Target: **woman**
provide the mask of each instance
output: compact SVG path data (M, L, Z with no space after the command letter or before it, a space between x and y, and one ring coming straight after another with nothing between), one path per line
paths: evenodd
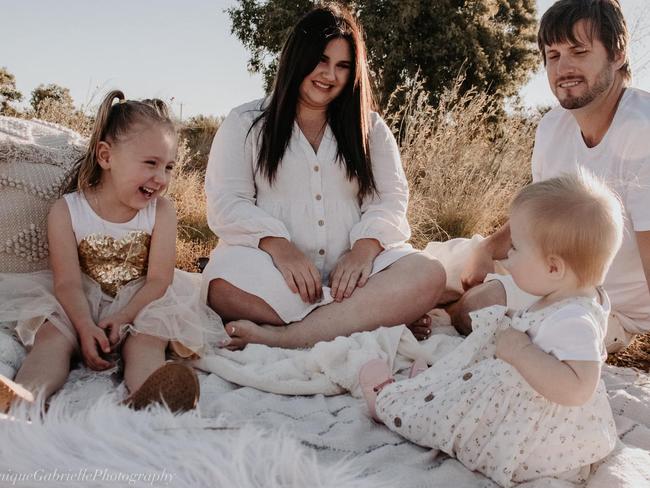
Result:
M234 350L252 342L284 347L305 347L341 335L414 321L434 306L446 282L443 266L405 244L411 233L406 217L408 190L395 139L384 121L374 112L364 45L360 29L348 12L338 6L317 7L296 24L284 45L272 94L267 100L258 100L236 108L225 119L214 140L206 174L209 225L221 240L204 271L204 294L209 305L224 318L232 341L227 345Z

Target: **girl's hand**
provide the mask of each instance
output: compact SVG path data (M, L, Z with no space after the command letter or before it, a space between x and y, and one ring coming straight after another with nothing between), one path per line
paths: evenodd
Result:
M522 350L532 344L530 337L525 333L510 327L507 329L502 331L497 335L496 342L496 357L510 364L514 365L515 358L520 354Z
M383 249L376 239L359 239L355 243L352 249L343 255L339 260L330 275L331 296L338 302L350 297L357 286L362 287L365 285L372 271L373 264L376 257Z
M98 327L103 330L108 337L111 346L118 344L120 339L120 333L122 326L131 322L131 321L125 314L118 312L102 319L98 324Z
M85 364L92 369L98 371L104 370L110 368L113 364L101 357L99 351L109 355L111 351L109 342L104 331L95 325L90 325L79 330L79 336L81 351Z
M260 240L259 247L270 255L276 268L280 271L290 289L294 293L299 293L304 303L314 303L322 298L322 289L320 273L312 261L308 258L292 243L286 239L275 237L267 237Z

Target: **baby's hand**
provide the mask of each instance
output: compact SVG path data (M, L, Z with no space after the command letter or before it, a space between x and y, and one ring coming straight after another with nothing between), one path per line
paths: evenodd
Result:
M82 328L79 332L80 347L85 364L92 369L99 371L107 369L112 366L111 362L107 361L100 356L100 351L106 354L110 353L110 345L107 337L105 331L94 325Z
M502 331L496 336L496 357L510 364L512 364L517 355L525 348L531 344L530 337L525 333L510 327Z
M118 312L102 319L98 324L99 328L105 331L108 336L111 346L118 344L120 337L120 331L123 325L129 323L129 319L124 315Z

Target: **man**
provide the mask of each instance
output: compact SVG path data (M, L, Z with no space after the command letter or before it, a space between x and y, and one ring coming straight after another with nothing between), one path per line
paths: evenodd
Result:
M620 195L626 214L626 226L623 244L612 264L603 285L612 302L612 312L609 318L606 344L608 351L613 352L627 346L635 334L650 332L650 94L627 86L631 77L627 51L629 35L618 0L559 0L543 15L538 35L538 42L550 86L560 105L544 115L537 130L532 161L533 181L544 180L582 167L602 178ZM494 275L494 260L505 258L510 247L510 232L507 222L501 229L475 246L461 275L461 280L467 292L449 311L458 329L466 333L472 330L468 312L491 304L502 304L514 308L525 308L536 299L518 289L509 276Z

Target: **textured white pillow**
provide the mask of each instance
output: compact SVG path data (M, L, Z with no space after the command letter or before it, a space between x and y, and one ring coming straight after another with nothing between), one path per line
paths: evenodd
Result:
M82 155L87 141L74 131L55 124L36 120L26 120L0 116L0 272L29 272L48 268L48 259L46 220L50 205L61 195L62 187L75 163Z

